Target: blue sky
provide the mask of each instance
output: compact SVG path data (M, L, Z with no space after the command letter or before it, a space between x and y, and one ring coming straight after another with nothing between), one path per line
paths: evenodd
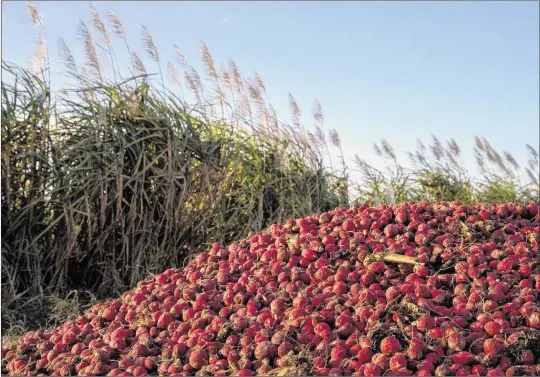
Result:
M539 2L213 2L94 2L102 14L110 8L119 15L129 36L132 49L141 46L141 23L149 29L165 61L173 59L173 44L177 44L192 62L200 62L199 42L204 40L218 64L232 57L247 77L256 69L264 79L271 101L280 113L288 114L288 92L292 93L302 109L305 126L310 126L312 101L319 97L325 112L325 127L337 129L341 136L346 157L351 158L356 153L374 162L372 143L385 137L399 153L415 149L417 137L428 143L432 133L444 141L453 136L462 148L466 165L473 167L472 148L474 135L485 136L498 151L509 150L521 163L526 161L525 142L539 147ZM52 63L57 75L63 71L58 59L57 40L61 35L76 53L82 53L82 43L76 32L79 18L89 23L88 2L48 2L33 2L43 15ZM3 2L2 29L2 58L26 65L33 50L37 31L29 24L25 2Z

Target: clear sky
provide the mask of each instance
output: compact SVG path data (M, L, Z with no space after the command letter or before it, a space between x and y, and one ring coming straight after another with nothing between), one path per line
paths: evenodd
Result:
M149 29L165 61L173 59L173 44L177 44L191 61L200 62L199 42L204 40L218 64L232 57L247 77L256 69L264 79L271 101L280 113L288 113L288 92L294 95L303 111L305 125L311 125L311 107L314 99L319 98L325 111L326 127L337 129L341 136L346 156L351 157L356 153L373 161L372 143L385 137L400 153L415 149L417 137L427 142L432 133L444 140L454 137L465 151L466 166L474 165L472 155L473 135L485 136L497 150L507 149L521 162L526 162L525 143L539 147L539 2L503 2L308 2L102 2L93 3L103 16L108 8L119 14L129 36L132 49L141 46L141 23ZM87 2L48 2L34 2L44 18L53 68L60 74L63 69L58 62L57 38L62 35L75 52L82 53L82 42L76 35L78 20L83 18L90 26ZM36 30L29 24L25 2L2 2L2 58L26 65L35 45Z

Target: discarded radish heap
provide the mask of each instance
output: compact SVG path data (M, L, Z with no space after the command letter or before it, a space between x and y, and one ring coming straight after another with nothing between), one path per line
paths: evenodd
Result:
M6 345L2 350L2 369L4 373L19 375L209 375L310 375L399 376L540 375L540 256L540 215L536 204L521 206L510 204L471 207L455 202L431 205L425 203L353 209L342 208L273 226L266 231L226 247L214 244L210 251L201 253L185 268L172 269L139 284L120 299L96 305L84 315L51 331L40 330L27 333L15 344Z

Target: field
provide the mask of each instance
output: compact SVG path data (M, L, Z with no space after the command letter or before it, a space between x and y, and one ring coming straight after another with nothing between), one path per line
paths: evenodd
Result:
M202 78L177 48L178 64L162 62L151 34L145 30L145 46L149 61L165 67L178 86L168 88L162 71L150 76L142 57L125 46L132 59L132 75L122 76L109 42L113 38L126 41L121 21L112 13L107 25L95 11L92 23L96 40L86 25L81 27L86 57L85 65L77 66L68 45L60 41L61 53L75 87L52 93L45 43L39 44L30 71L2 61L2 328L6 340L32 329L55 326L72 319L96 303L120 296L143 280L168 269L184 266L216 243L226 245L274 225L343 207L357 208L364 204L430 203L459 201L467 205L502 203L539 204L539 151L526 144L530 160L520 165L509 152L494 150L485 137L475 137L475 153L481 176L473 176L459 165L461 147L453 140L419 140L419 145L409 153L413 168L406 168L396 157L394 149L384 140L373 144L384 168L369 165L359 155L353 164L344 160L339 133L325 125L322 105L315 100L312 127L306 127L300 120L301 110L290 95L291 122L279 119L266 99L264 82L258 74L246 79L232 60L220 70L203 42L200 53L206 69ZM42 33L43 21L32 4L28 7L34 26ZM97 45L105 46L106 58L98 58Z

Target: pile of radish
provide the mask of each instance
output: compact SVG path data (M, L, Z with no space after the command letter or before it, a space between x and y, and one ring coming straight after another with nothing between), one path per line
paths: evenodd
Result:
M430 205L423 202L377 207L343 208L271 226L265 231L225 247L214 243L209 251L200 253L185 267L170 270L144 281L118 299L96 305L85 314L54 329L32 331L2 348L2 373L12 375L98 375L121 376L163 375L192 376L316 375L381 376L503 376L540 375L540 213L536 203L525 206L509 204L468 206L458 202L443 202Z

